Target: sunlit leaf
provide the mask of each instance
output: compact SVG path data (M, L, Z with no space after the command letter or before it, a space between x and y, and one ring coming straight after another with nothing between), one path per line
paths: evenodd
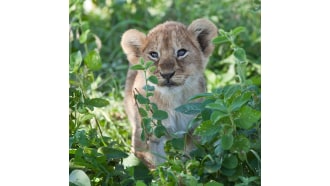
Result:
M230 115L228 113L224 113L220 111L216 110L214 111L213 111L210 118L213 123L215 123L219 121L219 120L228 116Z
M141 64L137 64L132 66L129 68L132 70L144 70L145 69Z
M85 172L81 170L74 170L70 173L69 178L69 182L70 182L76 185L81 186L91 186L91 183L89 178Z
M109 101L106 100L101 98L96 98L88 100L86 104L96 107L103 107L109 105Z
M147 186L143 181L139 180L137 181L135 186Z
M98 52L94 50L92 52L91 50L88 54L84 59L84 61L86 65L89 69L94 71L98 70L102 67L102 63L101 58Z
M226 42L230 42L229 41L226 36L222 35L220 36L219 36L212 40L214 41L211 41L215 44L221 44Z
M87 30L83 32L80 36L79 41L81 43L85 43L87 39L88 35L90 31L88 28Z
M156 69L156 66L151 66L150 68L149 66L149 70L152 74Z
M69 70L70 73L72 73L76 72L79 68L81 64L82 60L82 56L80 51L70 54Z
M246 31L246 28L241 26L237 27L232 30L232 33L235 37L236 36L240 33Z
M155 62L149 61L147 61L145 65L145 69L147 69Z

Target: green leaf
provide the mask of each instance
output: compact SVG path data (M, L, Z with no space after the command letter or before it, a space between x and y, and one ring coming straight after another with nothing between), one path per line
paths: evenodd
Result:
M148 115L147 111L144 109L140 107L139 106L138 110L142 118L143 117L147 117Z
M230 112L233 112L239 110L244 104L250 100L251 96L252 93L250 92L245 92L238 98L233 100L233 101L229 107Z
M210 120L211 116L212 112L213 113L211 109L204 109L204 111L203 109L201 113L202 119L202 120L206 121L204 120ZM212 122L212 119L211 120Z
M131 66L130 69L133 70L145 70L144 66L140 64L136 64L136 65Z
M137 166L134 166L134 175L133 175L135 180L145 180L147 183L147 180L151 180L148 182L151 182L152 176L150 173L148 168L142 164L141 164Z
M147 61L145 65L145 69L147 69L155 62L149 61Z
M145 130L142 130L141 135L140 137L142 141L145 141L146 139L146 134Z
M151 66L149 69L149 70L152 74L156 69L156 66Z
M82 116L84 117L81 118L81 121L84 121L89 120L95 117L94 116L93 114L86 114Z
M87 137L86 131L84 130L80 130L75 133L75 137L78 142L80 146L87 146L89 145L89 141Z
M226 42L230 42L229 41L226 36L222 35L219 36L212 40L214 41L211 41L215 44L221 44Z
M141 57L139 60L139 64L143 66L144 66L145 62L143 58Z
M84 61L86 65L89 69L94 71L98 70L102 67L102 63L101 58L98 52L94 50L90 52L89 52L87 56L84 59Z
M81 170L74 170L70 173L69 178L69 182L79 186L91 186L91 183L89 178L85 172Z
M224 91L224 96L225 100L229 100L233 95L239 91L240 91L241 88L240 85L228 85L230 86L226 86L223 91Z
M69 69L69 72L72 73L76 72L79 68L81 64L82 60L82 56L80 51L73 53L70 55Z
M247 156L245 152L243 151L242 151L237 154L239 159L242 161L246 161L247 160Z
M187 103L185 104L180 106L174 109L178 112L179 112L190 115L194 115L199 113L203 110L203 106L202 103Z
M158 78L156 76L152 75L153 76L150 76L147 80L155 84L158 84Z
M90 27L88 21L82 21L80 24L80 26L83 32L87 31Z
M130 167L138 165L140 161L139 160L133 153L130 153L129 156L123 159L123 165L126 167Z
M252 108L248 106L244 106L240 111L238 117L235 121L236 125L241 128L245 129L249 129L252 128L253 124L260 120L261 115L260 111L252 109Z
M154 93L152 92L147 92L146 97L150 97L154 95Z
M229 150L232 146L234 141L234 138L232 134L225 134L227 135L223 135L221 139L222 148L225 150Z
M136 100L137 100L139 104L148 104L149 103L149 99L148 99L143 96L139 94L136 95Z
M100 147L97 151L102 154L106 156L109 159L117 159L124 158L129 157L127 156L129 155L124 152L123 151L108 147Z
M224 135L228 134L232 134L234 130L232 125L227 123L223 123L222 125L223 127L222 131Z
M154 130L154 135L158 138L162 137L162 136L166 135L166 128L162 125L157 125Z
M241 26L234 28L232 31L233 36L236 36L240 33L246 31L246 28Z
M152 108L152 110L158 110L158 108L157 104L153 103L150 103Z
M184 148L184 139L182 138L175 138L171 140L172 145L174 149L179 150L183 150Z
M221 167L221 163L214 161L215 162L209 161L208 161L204 163L204 166L205 172L210 173L214 173L218 171Z
M154 91L155 89L155 87L150 85L145 85L143 88L144 90L149 91Z
M91 106L98 107L103 107L109 105L109 102L107 100L100 98L96 98L88 100L87 101L86 105L87 104Z
M82 103L78 103L77 107L77 111L82 114L84 114L88 113L88 110L87 110L85 105Z
M142 118L142 123L144 127L145 132L150 133L152 133L153 129L151 125L151 119L149 118Z
M80 35L79 40L80 43L85 43L87 39L88 35L88 33L91 31L88 29L86 30Z
M220 111L214 110L216 111L213 111L210 118L213 123L215 123L219 121L221 119L229 116L229 115L228 113L224 113Z
M215 155L217 155L218 156L224 152L224 148L223 150L221 143L222 140L218 140L212 145L215 147L214 151Z
M221 130L221 127L213 124L212 121L208 120L207 121L203 121L195 130L194 132L196 135L205 136L209 136L213 135L217 133Z
M250 143L249 139L242 135L237 136L234 140L234 143L231 149L230 150L230 151L235 153L239 152L243 152L242 151L246 153L250 150Z
M143 181L139 180L136 182L136 186L147 186Z
M152 116L153 119L159 120L163 120L168 118L168 113L162 110L155 110Z
M213 180L211 180L211 181L205 184L205 186L225 186L221 183L217 182Z
M214 103L210 103L205 106L205 108L207 108L220 111L225 114L228 114L228 110L223 101L224 100L218 100Z
M246 60L246 54L244 49L242 48L237 48L234 52L234 56L241 62L245 62Z
M236 156L237 155L231 155L227 157L226 157L223 162L222 165L223 166L226 168L231 169L233 169L237 167L238 165L238 160Z
M212 93L199 93L201 94L197 94L191 97L190 97L188 101L190 101L201 98L209 98L213 97L214 94Z
M222 174L229 177L229 176L233 176L236 172L236 169L228 169L224 167L222 167L221 170Z

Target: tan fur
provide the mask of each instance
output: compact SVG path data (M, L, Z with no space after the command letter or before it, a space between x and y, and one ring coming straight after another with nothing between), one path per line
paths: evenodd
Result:
M168 112L169 118L161 122L166 128L169 133L188 130L188 123L194 116L179 113L173 109L187 102L188 98L199 93L205 92L206 88L205 81L203 73L207 63L208 59L214 48L211 41L217 34L217 28L213 23L205 19L197 19L191 23L188 27L178 22L169 21L159 25L154 28L146 35L134 29L129 30L124 33L122 37L121 45L131 65L132 64L137 64L141 56L146 61L153 61L156 68L155 74L158 79L158 85L154 85L155 87L154 96L150 98L152 102L156 103L159 108ZM128 70L125 88L125 109L132 127L132 151L150 168L155 168L155 166L165 161L166 155L164 151L164 145L171 136L164 136L160 138L153 137L144 143L140 138L142 129L141 126L141 118L138 112L134 97L134 91L137 90L142 94L146 94L142 88L145 84L144 76L142 71L136 71ZM188 142L186 149L187 153L194 148L192 144ZM178 51L183 48L187 51L183 56L178 56ZM150 51L158 53L158 58L151 57ZM166 74L171 77L164 78ZM147 75L151 75L149 71Z

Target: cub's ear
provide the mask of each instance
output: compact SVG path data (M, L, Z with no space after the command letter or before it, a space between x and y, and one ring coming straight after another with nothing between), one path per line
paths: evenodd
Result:
M212 43L212 39L216 37L217 35L217 28L211 21L201 18L203 19L197 19L192 22L188 27L188 31L189 31L194 35L200 46L202 51L204 54L204 56L209 57L209 55L213 52L214 48L214 46Z
M143 33L139 31L134 29L129 29L131 30L127 30L123 35L121 41L121 46L124 52L127 56L127 58L131 64L137 64L140 57L141 57L142 53L141 48L143 45L146 39L146 35Z

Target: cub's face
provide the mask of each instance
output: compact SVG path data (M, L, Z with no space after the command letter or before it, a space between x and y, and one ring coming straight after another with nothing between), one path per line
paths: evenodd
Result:
M123 35L121 45L131 64L137 64L141 56L146 61L153 61L156 68L156 70L152 73L158 77L158 86L163 87L175 87L184 85L188 81L192 81L193 77L202 76L204 70L207 62L207 59L212 52L214 47L211 41L217 34L217 29L213 23L205 19L198 19L193 22L187 27L179 22L166 22L155 27L146 35L134 29L126 31Z

